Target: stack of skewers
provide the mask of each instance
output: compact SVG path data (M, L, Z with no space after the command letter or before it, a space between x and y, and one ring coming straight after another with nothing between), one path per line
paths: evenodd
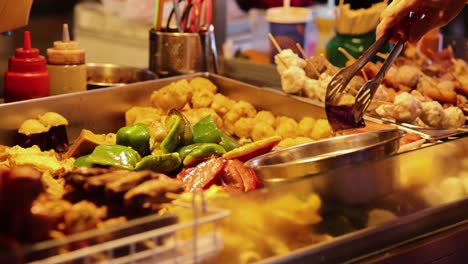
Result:
M338 6L335 10L335 14L336 32L343 34L355 35L364 34L370 32L374 30L378 24L380 19L380 15L386 7L388 3L388 0L374 4L370 8L364 9L365 8L357 9L351 9L350 4L344 4L344 0L340 0Z

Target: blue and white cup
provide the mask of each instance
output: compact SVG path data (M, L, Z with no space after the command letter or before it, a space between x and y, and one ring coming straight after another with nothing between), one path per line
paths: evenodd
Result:
M270 32L278 43L282 49L292 49L295 53L300 54L296 44L299 43L303 48L308 56L314 55L317 41L317 31L314 23L311 9L299 7L274 7L276 8L271 8L266 11L266 20L269 22ZM276 49L271 43L270 48L271 61L274 62L274 57L277 53Z

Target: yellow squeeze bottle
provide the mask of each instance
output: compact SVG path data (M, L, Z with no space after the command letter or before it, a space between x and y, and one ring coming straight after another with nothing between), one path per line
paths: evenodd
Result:
M85 60L85 51L79 47L77 42L70 40L68 25L64 23L63 28L63 32L62 41L54 41L53 47L47 49L47 67L50 78L50 95L55 95L67 93L78 92L87 90L87 74Z

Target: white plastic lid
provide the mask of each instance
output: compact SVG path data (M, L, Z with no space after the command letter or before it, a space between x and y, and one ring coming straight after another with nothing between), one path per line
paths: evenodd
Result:
M268 22L275 23L291 24L298 23L304 23L308 22L312 20L312 10L308 8L294 7L284 8L286 7L276 7L267 9L266 14L266 19Z

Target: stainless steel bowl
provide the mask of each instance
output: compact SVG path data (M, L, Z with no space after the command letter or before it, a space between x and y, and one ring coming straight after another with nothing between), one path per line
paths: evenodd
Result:
M156 74L146 69L136 67L111 64L87 63L87 81L88 89L93 89L114 86L121 86L126 84L149 80L152 80L157 78Z
M258 176L263 180L266 185L271 184L328 171L360 162L375 160L396 153L399 148L399 140L403 133L396 129L391 129L336 137L291 147L265 154L252 159L246 162L247 166L253 168Z

